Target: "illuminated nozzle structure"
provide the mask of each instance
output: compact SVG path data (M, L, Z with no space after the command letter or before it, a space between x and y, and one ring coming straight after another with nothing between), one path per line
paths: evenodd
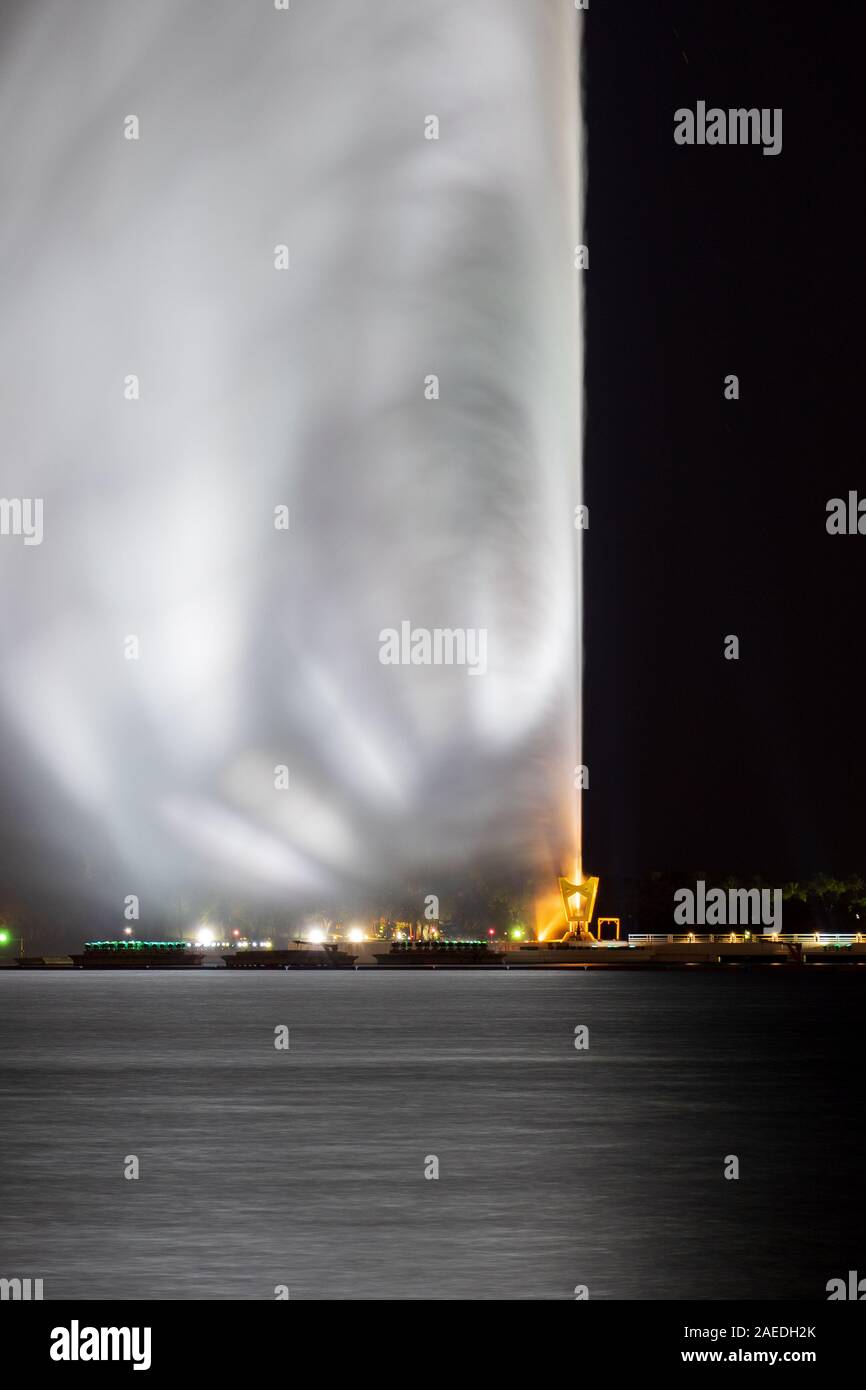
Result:
M568 926L566 936L575 936L587 940L595 940L591 928L599 882L598 877L587 877L578 885L563 877L559 877L559 885Z

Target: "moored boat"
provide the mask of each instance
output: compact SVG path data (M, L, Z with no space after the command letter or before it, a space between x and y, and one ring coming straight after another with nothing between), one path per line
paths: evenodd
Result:
M73 966L77 968L144 969L200 968L203 958L202 953L191 950L188 941L145 941L123 938L118 940L89 941L85 943L83 953L73 954L71 958Z
M341 950L335 943L324 943L318 946L286 950L237 948L222 957L226 967L240 969L345 969L353 966L357 956Z

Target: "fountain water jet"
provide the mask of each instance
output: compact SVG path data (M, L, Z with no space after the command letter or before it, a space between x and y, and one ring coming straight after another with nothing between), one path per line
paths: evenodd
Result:
M281 12L219 0L80 7L49 0L8 20L0 72L0 173L17 194L5 231L0 365L6 382L8 490L44 498L44 543L25 550L4 537L2 709L20 739L11 769L35 823L86 858L95 892L138 891L151 902L218 886L287 902L294 896L363 890L418 874L435 890L436 874L493 856L553 878L580 848L582 826L570 779L580 759L581 537L571 520L582 499L582 273L573 266L580 228L579 16L562 0L378 1L330 0ZM404 623L487 632L488 668L477 680L449 667L382 667L377 658L378 632ZM126 112L140 116L140 140L122 138ZM275 506L290 507L291 530L273 529ZM128 372L141 378L140 400L123 399ZM290 246L290 270L275 271L273 248ZM274 791L274 766L291 769L290 789ZM127 635L140 639L140 660L123 660ZM430 112L439 116L439 140L424 138Z

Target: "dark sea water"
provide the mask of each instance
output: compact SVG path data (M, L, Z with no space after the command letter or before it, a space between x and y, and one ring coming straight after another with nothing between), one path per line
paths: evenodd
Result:
M827 1279L866 1268L863 1036L866 972L774 971L624 975L585 972L285 973L0 973L0 1276L42 1277L46 1299L273 1299L276 1285L287 1285L292 1299L570 1299L582 1283L592 1299L824 1299ZM726 1155L739 1156L740 1180L723 1178ZM589 1051L574 1049L574 1028L589 1026ZM290 1029L289 1051L273 1046L278 1024ZM129 1154L141 1162L137 1182L122 1175ZM427 1156L439 1158L439 1180L424 1179Z

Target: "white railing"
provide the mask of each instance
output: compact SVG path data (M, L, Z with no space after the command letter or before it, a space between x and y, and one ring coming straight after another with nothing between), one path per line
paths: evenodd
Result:
M723 933L708 934L694 933L668 934L649 934L629 933L628 940L630 946L646 946L658 944L743 944L770 943L816 945L852 945L863 941L863 934L829 933L783 933L772 935L758 931L747 934L727 931Z

